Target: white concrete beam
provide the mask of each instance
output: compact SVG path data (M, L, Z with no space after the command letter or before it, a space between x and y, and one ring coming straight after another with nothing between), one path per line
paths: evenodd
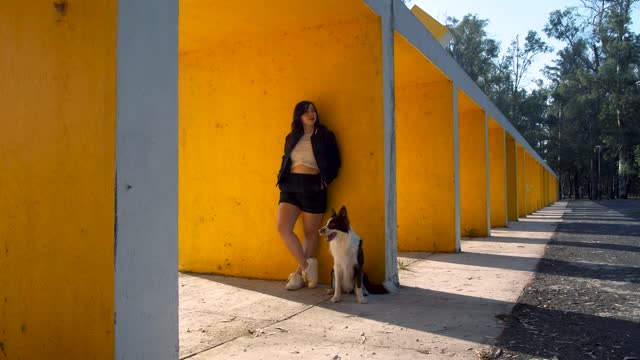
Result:
M177 183L178 165L178 0L118 1L117 69L116 174L115 273L115 359L176 359L178 355L177 224L178 192Z

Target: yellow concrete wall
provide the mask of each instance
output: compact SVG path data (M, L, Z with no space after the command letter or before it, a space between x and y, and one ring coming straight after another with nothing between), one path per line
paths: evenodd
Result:
M440 41L449 31L447 27L439 22L418 6L414 5L411 9L411 11L425 27L436 39Z
M452 252L456 250L453 120L453 84L423 54L419 52L405 39L396 32L394 36L394 62L396 125L397 234L399 251L412 251Z
M64 13L58 13L51 2L9 1L3 3L0 12L0 199L0 359L113 359L114 353L114 256L114 191L116 1L71 2Z
M298 15L291 8L284 12L274 4L256 1L241 5L232 3L209 5L205 8L187 8L189 2L181 3L180 15L179 100L179 267L181 271L210 272L237 276L283 280L297 266L276 231L276 217L279 192L275 185L282 154L285 135L289 132L294 104L305 98L315 102L322 122L335 132L341 152L343 165L337 178L329 189L329 207L347 206L354 229L363 238L366 257L365 269L373 281L383 282L385 268L385 230L381 24L379 18L360 1L342 2L341 12L335 12L336 1L290 4L301 11ZM332 261L326 244L322 240L317 254L320 264L320 281L328 282ZM239 29L233 36L209 38L197 27L215 23L216 29ZM355 12L357 20L331 23L316 20L314 16L349 13ZM263 25L257 32L245 34L242 21L249 27ZM288 16L299 23L288 25L274 22ZM228 7L242 7L232 11L227 13ZM302 237L301 227L297 226L297 234Z
M544 197L544 204L545 206L549 204L550 204L549 191L549 183L550 173L545 169L544 168L543 175Z
M535 212L539 209L538 196L540 188L538 182L540 174L538 161L531 156L530 158L533 164L532 166L533 170L531 178L531 204L532 204L531 208L531 212Z
M535 197L534 196L536 190L534 182L535 180L535 172L536 164L529 152L525 150L525 181L526 195L525 193L526 201L526 207L525 211L527 215L533 213L536 209Z
M551 179L553 176L549 171L545 172L545 188L547 203L548 206L550 204L554 201L551 197L551 189L552 191L551 183Z
M490 207L491 211L490 215L491 227L502 227L506 226L506 196L507 192L505 174L505 132L494 120L490 119L489 124L489 167L490 175Z
M456 250L455 229L455 200L453 149L453 91L451 82L442 82L398 88L396 92L396 156L397 160L396 177L397 184L398 250L405 251L452 252Z
M537 211L540 207L540 165L537 160L532 160L534 161L533 170L533 178L531 181L533 185L533 189L532 193L533 199L533 211Z
M536 193L536 197L537 209L541 209L544 205L543 204L542 198L543 194L542 183L542 173L543 169L541 164L537 161L536 162L536 187L537 185Z
M537 204L537 208L540 209L544 207L543 198L543 170L544 170L542 166L543 165L538 162L537 163L537 175L536 179L537 187L537 193L536 198Z
M549 193L549 183L550 173L545 169L543 169L543 179L544 199L544 206L546 206L550 204Z
M459 113L459 136L460 176L460 222L461 236L465 237L488 236L487 192L485 133L485 116L483 111L472 110Z
M525 171L526 165L525 163L526 159L525 152L524 148L520 145L516 143L517 151L517 182L518 204L518 217L525 217L527 213L526 212L526 202L527 198L526 195L527 191L526 186L526 180Z
M506 134L506 159L507 181L507 203L508 221L518 221L518 209L517 168L516 157L517 153L515 141L509 134Z

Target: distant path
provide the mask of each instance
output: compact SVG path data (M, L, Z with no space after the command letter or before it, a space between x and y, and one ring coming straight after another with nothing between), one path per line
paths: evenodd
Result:
M507 320L507 326L495 345L501 349L493 352L500 359L597 359L640 360L640 201L621 200L600 202L584 201L571 201L561 223L546 250L544 257L539 263L535 277L525 289Z

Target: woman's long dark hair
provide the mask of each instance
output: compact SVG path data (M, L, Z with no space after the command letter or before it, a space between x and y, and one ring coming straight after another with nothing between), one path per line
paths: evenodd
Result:
M301 117L308 109L309 105L313 105L316 112L316 121L314 124L314 128L317 129L320 125L320 118L318 113L317 108L311 101L304 100L299 102L294 108L293 119L291 126L291 133L304 132L303 123L302 125Z

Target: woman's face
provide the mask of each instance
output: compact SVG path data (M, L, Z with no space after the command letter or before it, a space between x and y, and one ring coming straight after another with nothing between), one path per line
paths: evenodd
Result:
M301 115L301 120L304 126L313 126L317 120L317 116L316 111L313 105L309 104L307 108L305 113Z

